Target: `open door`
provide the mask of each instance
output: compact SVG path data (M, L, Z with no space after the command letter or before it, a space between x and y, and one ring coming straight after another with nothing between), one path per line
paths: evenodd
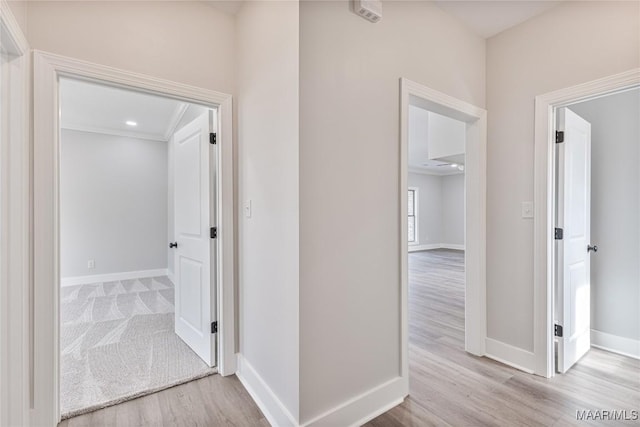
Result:
M557 186L557 227L556 231L557 253L556 305L557 367L558 372L563 373L573 366L590 349L590 250L590 210L591 178L591 128L590 124L567 108L559 108L558 113L558 130L565 133L558 139Z
M208 366L216 366L216 347L214 323L216 319L215 288L215 230L213 221L215 209L214 180L215 176L214 145L210 144L210 130L213 123L210 112L202 115L176 132L173 138L174 186L174 201L175 241L169 244L175 251L175 332Z

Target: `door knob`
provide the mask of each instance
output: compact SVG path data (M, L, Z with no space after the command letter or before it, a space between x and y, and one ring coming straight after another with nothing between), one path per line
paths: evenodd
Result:
M598 251L598 249L597 245L588 245L587 250L588 248L588 252L593 251L594 253Z
M178 247L178 243L176 242L172 242L174 243L169 243L169 248L176 248Z

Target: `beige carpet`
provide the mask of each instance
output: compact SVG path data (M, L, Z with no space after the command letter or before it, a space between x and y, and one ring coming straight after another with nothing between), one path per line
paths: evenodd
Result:
M174 332L174 286L166 276L141 279L72 286L61 288L61 337L60 341L61 357L61 411L63 419L124 401L214 373Z

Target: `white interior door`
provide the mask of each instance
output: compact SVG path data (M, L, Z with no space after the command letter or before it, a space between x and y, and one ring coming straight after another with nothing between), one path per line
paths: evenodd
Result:
M558 129L564 132L564 142L558 144L558 170L557 227L563 230L562 239L557 240L558 261L557 265L556 310L556 323L562 327L562 336L557 338L557 371L564 373L590 349L590 205L591 183L591 128L590 124L567 108L560 108L558 112Z
M214 145L210 144L210 114L205 113L175 133L173 140L175 242L170 243L175 247L175 332L184 342L210 366L215 366L215 335L211 324L216 320L215 313L215 247L210 228L215 225L211 220L215 217L214 176Z

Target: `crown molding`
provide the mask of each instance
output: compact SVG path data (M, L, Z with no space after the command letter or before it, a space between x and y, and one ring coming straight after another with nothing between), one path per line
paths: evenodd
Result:
M189 104L181 102L176 108L171 118L167 127L167 130L164 135L164 140L169 141L177 129L177 127L181 121L185 114L189 106Z
M164 135L146 133L111 129L98 127L94 127L72 124L61 125L61 129L91 133L138 139L147 140L158 142L168 142Z
M0 36L3 40L2 45L2 50L7 52L12 56L20 56L26 54L29 49L29 44L24 34L10 8L6 0L0 0Z
M448 176L455 175L464 174L464 171L455 170L444 172L438 172L430 170L417 168L415 167L409 167L408 170L409 173L419 174L433 176Z

